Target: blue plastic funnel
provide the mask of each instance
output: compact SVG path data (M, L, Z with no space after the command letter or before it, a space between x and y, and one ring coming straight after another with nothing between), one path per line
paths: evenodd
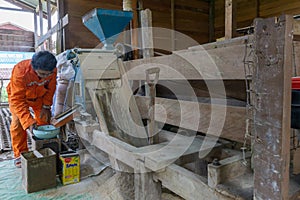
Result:
M111 47L117 38L119 33L123 31L123 30L127 25L133 17L133 13L129 11L111 10L96 8L95 8L82 17L83 24L92 32L96 35L105 46L107 46Z

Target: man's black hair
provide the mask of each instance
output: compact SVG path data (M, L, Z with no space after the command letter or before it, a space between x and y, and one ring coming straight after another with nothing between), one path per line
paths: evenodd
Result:
M34 70L38 70L53 71L56 66L57 62L57 61L54 55L48 51L40 51L36 53L35 53L32 58L31 63Z

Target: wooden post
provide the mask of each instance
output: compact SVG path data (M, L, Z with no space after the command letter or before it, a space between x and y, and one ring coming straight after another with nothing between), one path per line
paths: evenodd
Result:
M176 47L175 36L175 0L171 0L171 30L172 28L171 33L171 51L175 51Z
M37 18L37 14L34 10L33 14L34 14L33 18L34 16L34 35L35 47L35 51L37 51L38 45L38 33L37 35L38 31L38 25Z
M153 45L153 41L152 22L152 14L150 9L146 9L146 10L141 11L141 19L142 37L142 42L143 54L143 58L147 58L152 57L154 56Z
M138 59L139 55L138 55L139 53L137 49L138 45L138 33L137 28L139 27L138 23L138 19L137 4L137 0L132 0L132 6L133 18L130 24L131 28L131 43L134 49L133 50L134 55L134 59Z
M145 168L144 167L144 163L141 161L137 161L137 165L139 165L139 169L135 169L134 179L135 189L135 200L154 200L161 199L161 182L157 181L156 183L153 179L153 172L147 172Z
M39 7L39 13L40 27L40 36L44 35L43 34L43 9L42 2L43 1L39 0L38 9ZM42 44L41 49L44 50L44 46Z
M235 36L235 32L237 27L236 26L236 0L225 0L225 39L229 39Z
M215 39L215 31L214 27L215 23L214 24L215 16L215 0L210 0L209 3L209 42L213 42Z
M258 19L254 21L255 29L255 39L256 65L253 78L254 90L256 99L254 113L254 153L253 157L254 167L254 199L261 199L284 200L289 199L289 173L290 151L290 128L291 106L291 85L292 63L292 28L293 20L292 16L281 16L280 18Z
M50 30L52 26L51 21L51 4L50 0L47 0L47 15L48 27L48 31ZM48 40L49 44L48 43L48 48L51 52L52 50L52 40L51 36Z
M260 17L260 0L256 0L255 4L256 8L256 17Z
M56 50L57 54L63 52L65 50L65 46L64 29L62 28L60 29L58 29L57 34ZM63 0L57 0L58 14L58 16L57 16L59 20L63 20L62 19L64 16L65 15L64 2Z

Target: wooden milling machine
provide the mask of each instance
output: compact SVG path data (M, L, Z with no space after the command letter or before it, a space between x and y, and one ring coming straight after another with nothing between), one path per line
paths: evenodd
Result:
M191 47L185 50L175 51L170 55L123 62L119 49L113 46L118 35L127 25L132 17L132 12L98 9L94 9L83 17L83 22L100 40L104 44L103 48L87 49L78 48L64 53L72 53L69 59L76 70L76 78L66 99L69 109L74 105L80 105L80 112L74 119L76 131L85 145L94 147L96 156L105 153L109 158L111 166L124 178L119 182L126 181L133 183L132 194L124 188L124 198L147 199L160 199L163 187L186 199L250 199L264 196L273 186L281 181L277 174L261 175L261 169L270 169L270 164L258 161L275 156L271 153L267 155L259 153L265 146L257 146L254 159L258 165L252 166L250 148L254 133L266 141L273 140L277 150L289 143L281 138L264 138L259 132L251 133L253 124L259 128L258 120L253 122L253 111L263 118L265 110L256 110L256 106L249 108L251 96L257 91L256 99L267 84L259 84L269 79L270 73L264 73L263 68L255 68L256 65L260 66L249 53L255 48L259 50L260 46L253 46L253 40L263 43L263 37L274 37L281 47L292 49L290 38L285 38L284 31L291 28L284 23L292 19L279 18L281 25L278 35L263 35L266 26L273 30L276 25L275 20L257 20L255 24L255 34L226 41ZM156 98L156 86L164 81L168 82L172 91L181 90L192 97ZM282 115L290 116L290 111L281 109L284 102L290 104L290 98L271 98L279 107L271 110L283 111L271 117L283 124ZM131 80L144 80L149 96L133 96ZM271 78L280 90L291 91L287 84L276 80L290 80L291 74L281 73ZM280 175L286 176L283 165L290 162L283 154L279 154L281 160L274 165ZM278 190L273 188L271 198L279 197L286 186L280 185ZM267 189L258 186L262 176ZM280 68L287 63L283 62L272 64ZM265 102L267 97L262 95L260 102ZM276 129L274 134L281 135L281 130ZM252 70L245 74L245 66ZM264 76L251 76L256 73ZM276 43L268 41L271 46ZM286 42L286 46L279 44Z

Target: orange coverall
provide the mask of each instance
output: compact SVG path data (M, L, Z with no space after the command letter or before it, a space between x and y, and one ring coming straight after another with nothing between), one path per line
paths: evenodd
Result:
M10 82L7 87L8 99L10 109L12 116L12 120L10 128L13 149L15 158L19 157L22 152L28 151L27 140L27 136L26 129L35 123L38 125L48 124L45 120L40 118L40 114L43 105L52 106L53 96L56 89L56 79L57 69L55 68L50 76L43 78L39 78L33 69L31 65L31 60L24 60L14 66L11 77ZM30 114L29 107L33 109L35 118Z

